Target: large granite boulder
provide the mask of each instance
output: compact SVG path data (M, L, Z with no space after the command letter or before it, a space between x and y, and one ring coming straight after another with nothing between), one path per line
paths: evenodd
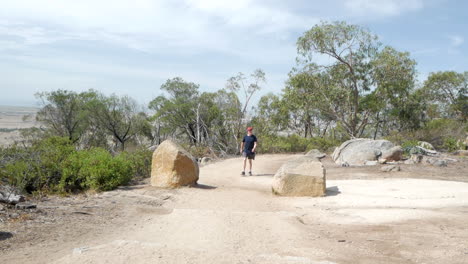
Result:
M332 156L333 159L337 164L341 165L345 164L358 166L365 165L367 161L372 161L379 160L379 158L385 158L386 161L396 161L401 160L402 156L402 152L401 147L395 146L392 142L385 140L376 140L361 138L356 139L352 139L345 142L339 147L336 148Z
M176 188L181 186L194 185L196 184L199 178L199 169L198 164L191 154L174 142L170 140L166 140L160 144L153 154L152 160L151 179L151 185L154 186L168 188Z
M396 146L394 147L389 149L383 150L381 155L380 158L385 160L388 161L398 161L402 159L403 154L403 150L401 146Z
M318 158L311 156L302 156L288 161L278 170L273 179L272 190L274 194L284 196L309 196L316 197L325 195L326 187L326 173L322 164Z

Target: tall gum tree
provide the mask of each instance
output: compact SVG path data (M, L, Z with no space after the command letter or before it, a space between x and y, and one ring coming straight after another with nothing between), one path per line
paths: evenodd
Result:
M341 105L346 106L346 113L335 113L336 118L341 122L352 138L361 135L368 121L369 115L368 111L361 109L360 104L360 99L361 95L370 90L372 82L370 76L371 67L370 62L377 53L380 46L376 36L371 34L370 32L356 25L349 25L344 22L322 22L307 31L297 41L298 61L306 66L312 63L314 59L317 55L324 55L332 59L332 63L328 65L317 65L308 69L313 69L317 72L322 71L328 72L332 82L329 90L336 89L340 89L344 96L342 99L347 100ZM332 107L332 112L335 112Z
M232 77L227 80L226 86L226 90L237 94L239 92L244 95L244 102L242 106L240 104L240 100L237 108L242 109L239 113L235 134L234 133L236 141L240 140L242 133L242 127L244 124L249 104L252 97L255 93L261 89L261 85L266 83L266 79L264 71L260 69L256 69L250 76L250 78L246 77L243 73L239 72L237 75Z
M322 22L304 33L297 41L297 48L298 54L297 61L299 68L292 71L290 75L290 84L302 87L314 95L310 104L319 109L321 114L338 123L344 128L350 137L358 137L362 136L373 115L387 104L402 101L405 94L413 88L415 72L414 68L415 62L409 58L409 54L398 52L389 46L382 49L377 37L362 27L355 25L350 25L345 22ZM329 58L329 63L317 64L318 58Z

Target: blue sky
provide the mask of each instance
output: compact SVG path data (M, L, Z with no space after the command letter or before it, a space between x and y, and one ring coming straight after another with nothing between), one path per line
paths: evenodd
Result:
M62 89L81 91L91 88L110 94L129 95L144 105L160 93L159 86L168 79L179 76L188 81L199 83L202 91L214 91L224 87L227 79L239 72L249 73L259 67L266 72L267 82L256 98L268 92L281 92L288 73L295 64L297 37L321 20L342 20L367 27L386 45L390 45L402 51L409 51L418 64L418 80L424 80L429 72L444 70L468 71L468 18L465 13L468 8L468 1L438 0L337 0L320 1L241 0L231 1L209 0L2 0L0 12L0 105L34 105L37 101L34 96L35 92Z

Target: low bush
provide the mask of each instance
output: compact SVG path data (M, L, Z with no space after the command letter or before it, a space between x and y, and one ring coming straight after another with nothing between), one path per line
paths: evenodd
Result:
M135 178L146 178L150 177L151 173L151 169L152 157L153 152L145 148L140 148L132 152L125 152L120 154L119 157L124 158L125 158L131 161L132 167L134 174Z
M114 189L119 186L127 184L133 176L135 172L133 162L124 154L120 154L114 157L107 151L101 148L93 148L93 149L82 151L78 151L69 156L67 160L62 163L63 171L61 180L59 186L59 190L68 192L72 191L90 189L98 191L105 191Z
M38 192L73 192L90 189L101 191L111 190L120 185L128 184L133 177L146 177L150 175L151 161L150 151L140 150L130 153L125 152L112 156L107 150L100 148L94 148L86 150L76 150L74 146L68 139L57 137L50 137L33 143L30 147L21 147L17 145L8 148L0 149L0 180L15 186L29 193Z
M396 132L386 137L386 139L403 146L405 144L413 144L418 141L424 141L428 142L434 146L436 150L449 151L453 151L464 147L460 142L463 142L468 131L468 123L450 119L436 119L429 122L422 128L414 131Z
M442 146L445 151L452 152L458 150L460 150L464 148L464 145L461 140L458 139L454 137L445 137Z
M0 178L6 179L6 181L15 186L30 193L39 190L53 190L55 186L60 182L62 168L61 164L69 155L75 151L73 146L69 140L61 137L52 137L36 142L29 147L25 147L13 146L2 151L3 160L0 164Z
M316 149L327 152L331 151L333 147L338 146L341 142L332 139L324 138L305 138L297 135L287 136L288 137L280 136L265 136L259 137L259 150L263 153L275 153L298 152L304 152L312 149Z

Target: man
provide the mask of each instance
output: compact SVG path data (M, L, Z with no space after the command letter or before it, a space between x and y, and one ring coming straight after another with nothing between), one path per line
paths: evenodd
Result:
M245 174L246 164L248 158L249 161L249 175L252 176L252 162L255 158L255 150L257 146L257 140L256 136L252 133L253 128L248 126L247 131L247 135L243 138L240 151L244 157L243 170L241 173L242 176L246 175Z

